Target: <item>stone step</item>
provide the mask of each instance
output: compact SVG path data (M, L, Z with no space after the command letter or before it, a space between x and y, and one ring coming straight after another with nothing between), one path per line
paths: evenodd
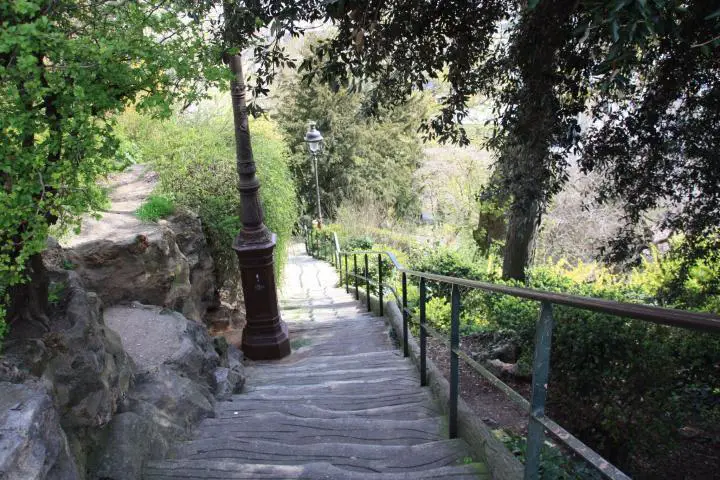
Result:
M249 386L270 385L286 386L297 385L311 385L337 381L383 380L408 379L419 382L419 377L416 370L412 366L399 364L395 366L378 368L362 368L362 365L356 365L356 369L330 370L325 371L315 368L303 368L279 372L269 372L258 373L250 376Z
M432 404L431 394L427 390L411 389L396 385L389 385L385 388L372 391L362 390L363 384L358 384L355 391L346 386L341 389L331 389L309 391L309 387L295 394L287 389L271 390L258 390L234 396L227 402L221 402L217 404L218 411L238 412L244 409L245 405L252 406L255 401L258 405L264 403L271 405L276 402L282 402L293 403L297 405L308 405L329 410L346 411L361 410L386 407L427 405L429 408Z
M354 398L344 399L327 399L324 403L322 397L311 401L294 398L287 400L270 399L266 400L244 400L240 402L222 402L216 409L216 418L223 419L244 419L256 417L269 412L282 413L301 418L322 418L329 419L349 417L359 417L396 420L411 420L437 417L437 411L428 404L427 399L423 396L414 401L407 401L403 399L401 404L387 405L388 399L378 405L367 408L357 408L368 404L367 400L361 404L356 403Z
M491 478L484 464L473 464L436 468L423 471L398 473L380 473L354 472L337 467L327 463L317 463L295 466L289 466L258 464L244 464L239 462L223 460L166 460L157 462L150 462L146 465L144 479L149 480L173 480L177 479L202 480L288 480L296 479L313 480L474 480L487 480Z
M287 414L275 413L262 418L250 418L240 422L230 422L224 419L206 419L201 422L194 435L195 439L213 438L224 439L229 442L235 439L252 440L261 440L284 443L297 444L330 443L349 443L375 445L416 445L444 438L445 432L440 418L431 418L419 420L390 420L350 417L333 419L299 418Z
M279 385L275 384L261 385L246 385L245 392L249 393L256 392L281 395L285 393L301 396L305 394L331 393L363 395L386 392L408 393L410 389L419 385L419 380L409 377L388 377L365 379L356 379L334 380L308 385L299 384L291 385Z
M389 446L330 443L299 445L240 439L230 442L224 439L209 438L190 442L181 446L174 452L173 457L189 460L231 460L241 458L248 463L270 463L278 465L298 465L310 463L327 462L337 467L352 471L377 472L413 472L446 466L463 464L468 445L460 439L430 442L414 446Z
M306 367L321 368L334 367L339 368L345 365L354 365L359 363L365 365L369 368L377 366L398 365L399 359L403 364L413 365L408 359L404 359L401 353L393 350L381 350L379 351L344 355L340 354L336 355L313 355L312 357L300 358L290 358L284 361L260 362L249 368L251 370L261 365L263 372L284 371L298 367Z

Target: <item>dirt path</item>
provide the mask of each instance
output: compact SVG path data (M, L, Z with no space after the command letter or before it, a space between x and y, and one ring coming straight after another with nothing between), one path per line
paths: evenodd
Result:
M150 194L157 184L156 174L149 172L145 165L133 165L123 172L112 176L108 180L110 207L107 212L103 213L100 219L85 217L82 222L81 233L60 240L60 244L68 249L87 242L108 238L115 238L127 235L133 235L147 228L147 223L141 221L135 216L135 212Z

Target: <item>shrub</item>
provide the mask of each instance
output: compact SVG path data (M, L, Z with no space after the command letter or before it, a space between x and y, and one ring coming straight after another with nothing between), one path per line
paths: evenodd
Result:
M120 122L125 138L139 145L142 155L159 175L158 193L174 199L175 204L191 209L200 215L216 266L219 282L234 281L238 272L236 255L232 248L233 241L240 228L239 209L233 123L229 112L211 116L201 112L192 117L161 122L131 113L124 115ZM288 243L297 215L295 194L287 163L287 149L275 126L267 120L251 120L252 143L261 187L260 194L267 227L278 235L275 256L276 275L280 276L286 257Z
M173 214L176 209L172 200L162 195L152 195L137 209L136 214L141 220L146 221L153 222L169 216Z

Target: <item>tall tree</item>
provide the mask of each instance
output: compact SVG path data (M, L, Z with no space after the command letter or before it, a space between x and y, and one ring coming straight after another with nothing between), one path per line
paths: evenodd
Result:
M389 2L332 3L328 11L338 24L338 35L318 46L314 53L323 60L320 75L325 81L351 83L369 75L377 84L370 108L382 104L397 105L416 88L423 89L428 81L443 76L450 85L450 93L444 98L442 111L422 127L430 136L463 144L468 142L462 125L471 95L481 93L494 97L497 107L497 132L491 143L499 153L495 192L510 204L503 273L506 278L524 279L525 269L530 261L536 233L545 204L564 182L564 157L558 148L565 140L570 121L568 117L582 109L581 93L570 77L585 74L581 66L576 66L577 55L566 56L572 41L573 23L577 2L565 0L543 0L531 9L512 1L494 0L481 2L457 0L438 2L419 2L397 0ZM303 66L313 75L318 66L307 61ZM502 27L511 33L508 40L501 39ZM562 73L569 67L574 68L569 76Z

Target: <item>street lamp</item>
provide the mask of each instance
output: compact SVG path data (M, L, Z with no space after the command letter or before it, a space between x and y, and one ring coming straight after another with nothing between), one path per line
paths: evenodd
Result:
M236 156L239 181L238 186L241 203L240 215L242 227L235 240L233 246L238 258L246 311L246 325L243 331L242 350L247 357L253 360L268 360L282 358L290 354L291 349L289 341L287 325L280 318L273 264L273 253L276 243L276 235L268 229L263 220L263 211L259 196L260 183L257 178L249 130L241 55L234 55L229 58L229 65L234 76L231 85L231 91L236 143Z
M310 122L309 127L304 139L307 145L313 161L313 165L316 187L317 203L318 225L321 229L323 222L320 201L320 193L318 175L317 157L322 147L323 138L320 132L316 128L316 122Z

